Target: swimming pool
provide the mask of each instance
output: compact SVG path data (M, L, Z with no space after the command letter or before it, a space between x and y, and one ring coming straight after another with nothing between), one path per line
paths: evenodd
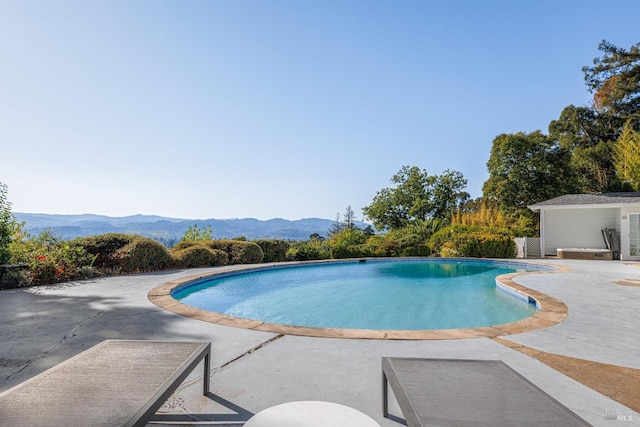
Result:
M232 272L185 284L172 290L171 296L184 304L228 316L275 324L317 328L392 330L429 330L485 327L519 321L536 313L536 306L527 298L516 298L514 292L503 292L506 288L496 285L496 275L535 270L535 266L517 263L476 260L414 259L370 260L273 267L243 272Z

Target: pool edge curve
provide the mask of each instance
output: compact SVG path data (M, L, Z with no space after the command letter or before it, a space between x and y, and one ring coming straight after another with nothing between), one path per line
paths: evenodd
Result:
M313 264L319 262L288 262L229 266L218 271L197 274L165 283L150 290L147 295L149 301L157 306L175 314L211 323L238 328L289 335L328 338L406 340L434 340L480 338L490 338L522 333L554 326L567 318L569 309L562 301L543 293L526 287L515 282L514 278L521 275L559 273L571 271L569 267L550 264L531 264L553 268L549 270L507 273L497 276L496 281L515 292L535 300L539 308L532 316L513 322L492 326L458 329L422 330L378 330L306 327L271 323L231 316L186 305L175 299L171 294L173 290L187 283L233 272L247 271L282 266ZM486 260L490 261L511 262L507 260Z

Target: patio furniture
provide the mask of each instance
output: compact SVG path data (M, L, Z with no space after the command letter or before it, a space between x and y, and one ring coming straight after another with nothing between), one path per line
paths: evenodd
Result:
M107 340L0 394L0 425L27 426L143 426L155 413L200 362L204 359L203 394L209 393L210 342L178 342L115 340Z
M371 418L363 413L347 406L335 403L322 401L295 401L274 406L261 411L252 417L245 423L244 427L297 427L301 426L310 427L380 427L380 425Z
M383 357L382 361L383 395L383 416L388 417L388 385L392 390L409 427L426 426L520 426L524 425L539 426L579 426L590 425L500 360L463 360L441 359L399 358Z

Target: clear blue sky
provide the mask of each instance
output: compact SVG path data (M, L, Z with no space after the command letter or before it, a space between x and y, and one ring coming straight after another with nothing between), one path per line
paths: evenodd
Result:
M319 0L137 1L0 0L0 182L7 184L14 212L74 214L91 213L116 216L151 214L183 218L333 218L350 205L358 216L403 165L418 166L434 176L448 169L460 171L468 181L471 197L480 197L493 138L502 133L544 131L568 104L585 105L591 101L580 69L601 54L596 47L603 38L625 49L640 41L638 0L436 1Z

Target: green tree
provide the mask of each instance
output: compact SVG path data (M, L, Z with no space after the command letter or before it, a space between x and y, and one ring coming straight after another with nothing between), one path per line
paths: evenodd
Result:
M309 236L309 240L315 240L321 242L325 240L325 238L318 233L313 233Z
M192 225L194 226L189 226L182 237L180 241L197 241L212 240L213 233L210 225L202 229L198 228L197 224Z
M637 131L640 124L640 43L631 46L629 50L622 49L604 40L598 45L598 50L602 51L604 56L593 59L593 66L587 66L583 67L585 82L589 89L594 95L594 108L598 111L608 113L622 119L622 123L632 119L632 127Z
M337 213L336 216L334 223L332 224L327 232L328 236L331 237L342 232L345 228L345 223L341 221L341 217L339 213Z
M470 198L470 194L464 191L468 182L459 171L455 171L447 170L435 180L433 188L433 211L431 215L432 218L440 219L447 223L451 221L452 214Z
M494 139L487 167L490 175L483 187L484 198L488 200L496 200L504 211L508 213L521 212L528 212L527 205L543 201L561 195L574 192L576 188L576 180L569 166L571 153L559 146L557 142L538 131L531 133L502 134Z
M17 226L17 222L11 211L11 204L8 200L7 196L8 192L8 187L4 184L0 182L0 264L7 264L10 259L10 244Z
M611 141L615 141L618 137L621 123L619 119L609 114L601 113L591 108L570 105L563 110L559 118L551 122L549 126L549 138L558 141L560 147L572 153L570 165L576 177L578 186L577 191L587 193L615 191L620 190L620 183L616 176L611 145Z
M570 150L572 154L570 165L576 175L579 186L577 191L586 193L620 191L625 189L614 164L614 144L620 137L624 125L628 122L635 131L640 130L640 43L632 46L629 50L619 48L604 40L597 47L604 55L593 60L593 65L583 67L585 84L593 95L593 102L591 106L577 107L571 105L565 108L558 119L551 122L549 126L549 137L558 140L562 148Z
M629 120L623 129L621 136L614 145L614 159L615 165L619 178L624 182L628 184L633 191L640 191L640 133L633 130Z
M442 176L428 174L426 170L415 167L403 166L399 172L392 177L391 181L396 187L382 189L376 195L372 203L363 209L364 215L373 222L374 226L380 230L401 228L414 221L435 218L448 220L455 207L464 202L470 196L464 191L467 182L459 172L446 170Z
M360 257L370 255L366 250L365 244L368 237L364 234L362 230L346 228L339 233L332 235L328 242L331 257L336 259Z
M352 230L356 228L355 222L357 218L356 218L355 214L350 205L346 208L344 215L344 221L343 221L346 228Z
M339 213L336 214L336 218L334 223L332 224L327 233L329 237L331 237L342 232L344 229L353 230L358 228L355 223L356 219L355 214L350 205L346 209L344 215L344 220L341 220L341 217Z
M421 170L417 167L403 166L400 171L391 178L391 182L396 184L396 188L385 188L379 191L371 204L363 208L364 215L371 220L377 229L395 229L403 227L410 219L423 219L427 217L428 213L427 205L432 196L431 189L434 178L428 175L426 170Z
M368 237L370 237L374 235L376 233L371 225L367 225L362 231Z

